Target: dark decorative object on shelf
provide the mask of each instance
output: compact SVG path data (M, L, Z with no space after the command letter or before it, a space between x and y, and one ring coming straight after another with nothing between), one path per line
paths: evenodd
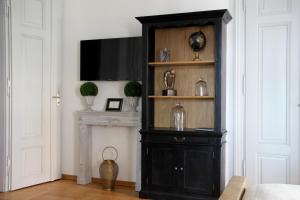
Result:
M203 49L205 47L206 43L206 38L203 32L201 31L197 32L195 32L190 35L189 39L189 43L191 47L195 53L195 56L193 60L195 61L199 61L200 60L199 55L199 51Z
M122 108L123 100L122 98L108 98L107 101L106 107L106 111L114 111L121 112Z
M163 96L175 96L177 95L177 91L174 89L175 81L175 70L173 69L169 70L167 70L164 74L163 81L164 79L164 84L166 88L166 89L163 90L162 93Z

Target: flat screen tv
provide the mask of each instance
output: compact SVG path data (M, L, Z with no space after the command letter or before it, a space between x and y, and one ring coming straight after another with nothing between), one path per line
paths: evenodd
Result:
M111 81L128 80L132 80L141 81L142 54L142 37L129 37L127 38L99 39L95 40L85 40L81 41L80 46L80 80L87 80L91 81L102 80Z

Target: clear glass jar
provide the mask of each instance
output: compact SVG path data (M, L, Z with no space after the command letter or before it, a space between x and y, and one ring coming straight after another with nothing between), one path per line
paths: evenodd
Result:
M201 78L196 82L195 89L195 95L198 96L208 96L207 82L205 81Z
M171 128L175 128L178 131L183 131L186 126L186 113L183 107L178 103L176 103L175 107L173 107L171 111L170 122L170 126Z

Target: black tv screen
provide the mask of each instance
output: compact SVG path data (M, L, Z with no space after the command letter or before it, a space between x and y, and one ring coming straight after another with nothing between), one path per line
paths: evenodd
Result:
M99 40L85 40L81 41L80 46L80 80L106 80L110 81L127 80L132 80L141 81L142 54L142 37L130 37L128 38L98 39Z

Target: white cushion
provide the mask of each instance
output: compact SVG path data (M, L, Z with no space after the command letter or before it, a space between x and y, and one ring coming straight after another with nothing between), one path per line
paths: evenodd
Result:
M250 187L247 187L246 190L243 200L300 200L300 185L277 184L261 184L259 185L254 186Z

